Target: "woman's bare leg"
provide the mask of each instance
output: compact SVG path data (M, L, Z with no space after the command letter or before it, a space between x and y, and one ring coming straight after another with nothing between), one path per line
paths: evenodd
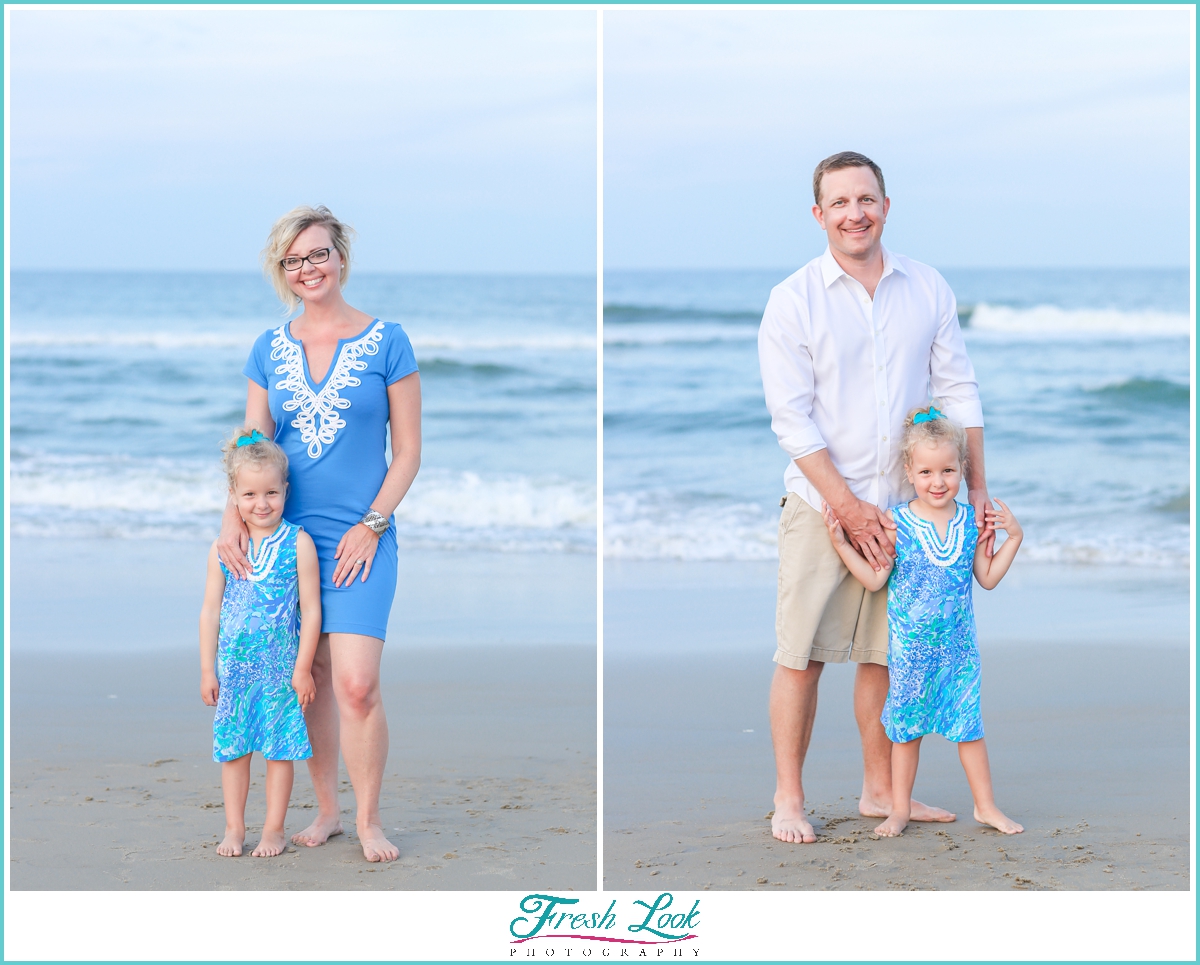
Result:
M320 637L312 667L312 673L316 689L316 698L304 712L313 755L308 764L318 808L317 816L308 827L292 836L293 843L312 847L324 844L329 837L343 833L338 797L339 723L338 706L334 690L329 634L324 634Z
M342 753L356 797L356 825L363 851L368 861L390 861L399 858L399 850L384 836L379 808L380 791L388 754L388 730L380 692L379 671L384 640L364 635L335 633L330 635L334 690L340 715Z
M958 746L960 759L968 780L974 801L974 817L980 823L991 826L1003 833L1012 834L1023 832L1024 828L1001 812L995 804L988 757L984 738L976 741L960 742Z
M876 834L884 837L899 836L910 821L912 802L911 797L918 765L921 737L907 743L892 743L891 767L892 789L892 810L887 819L874 829Z
M250 770L251 754L247 754L240 758L222 763L222 789L226 821L225 836L217 848L217 854L224 856L240 856L242 853L246 830L244 813L250 781Z
M251 854L256 857L266 857L275 856L283 852L286 843L285 834L286 814L294 779L294 763L290 760L267 760L266 765L266 814L261 839Z

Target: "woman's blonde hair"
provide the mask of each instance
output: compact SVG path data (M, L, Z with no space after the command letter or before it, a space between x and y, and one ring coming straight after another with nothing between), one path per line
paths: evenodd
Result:
M275 466L280 472L281 480L286 487L288 476L288 458L280 446L260 432L253 425L243 425L234 431L233 435L222 445L223 463L231 492L236 488L238 474L242 468L248 465L258 468L269 465Z
M917 445L924 443L935 447L947 441L956 448L964 473L968 462L967 436L964 428L941 413L934 404L913 410L905 419L901 447L905 467L911 467L913 453ZM919 416L925 416L919 421L914 421Z
M354 229L338 220L326 206L320 205L314 207L303 205L295 208L277 220L272 227L266 245L261 254L263 269L285 306L288 314L295 310L302 301L288 285L287 274L281 263L284 256L299 234L313 226L321 226L326 228L341 258L342 266L338 283L343 289L350 275L351 241L354 235Z

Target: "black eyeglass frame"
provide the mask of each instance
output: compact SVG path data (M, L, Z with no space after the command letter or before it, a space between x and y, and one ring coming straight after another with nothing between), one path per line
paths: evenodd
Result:
M314 266L319 264L323 264L328 261L333 251L337 250L336 245L312 251L306 256L302 256L299 264L292 268L288 268L285 263L287 259L281 259L279 264L285 271L290 272L301 270L305 261ZM319 261L312 261L313 256L324 252L325 257Z

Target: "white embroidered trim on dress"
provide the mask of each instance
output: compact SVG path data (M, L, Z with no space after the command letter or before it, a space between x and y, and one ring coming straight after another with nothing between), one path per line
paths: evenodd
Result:
M913 532L929 561L936 566L943 568L949 567L959 559L963 548L965 537L965 507L960 503L954 517L949 521L947 534L948 544L942 545L938 537L934 524L917 516L906 506L902 509L913 521Z
M259 543L257 559L253 556L254 549L252 541L246 557L251 564L251 573L248 578L249 582L260 582L271 572L277 559L284 540L293 527L285 523L281 523L274 533Z
M247 558L252 564L252 572L248 579L252 582L258 582L264 579L272 570L284 541L291 529L289 525L281 524L273 534L259 543L257 560L252 556L253 550L252 542Z
M346 425L336 410L350 408L351 402L339 396L340 389L361 385L361 380L350 373L365 370L368 366L361 356L376 354L383 337L384 321L377 321L370 330L359 338L342 346L320 392L314 392L305 376L303 349L286 335L286 324L275 330L270 359L283 362L275 370L275 374L285 376L275 386L279 391L292 391L292 398L282 404L285 411L300 411L291 425L300 430L302 442L307 444L309 457L316 459L322 454L323 447L332 443L338 430Z

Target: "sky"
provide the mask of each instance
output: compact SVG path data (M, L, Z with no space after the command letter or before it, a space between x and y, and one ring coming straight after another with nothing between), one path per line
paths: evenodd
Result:
M589 10L313 10L309 9L59 10L51 8L10 13L10 264L17 269L254 270L272 221L298 204L325 204L358 231L355 267L371 271L594 273L596 254L596 13Z
M798 266L821 252L826 240L812 217L811 171L822 158L846 149L867 154L882 167L891 204L883 243L913 258L946 267L1172 267L1190 264L1192 9L908 10L846 9L607 10L604 19L604 219L606 268L733 268Z

